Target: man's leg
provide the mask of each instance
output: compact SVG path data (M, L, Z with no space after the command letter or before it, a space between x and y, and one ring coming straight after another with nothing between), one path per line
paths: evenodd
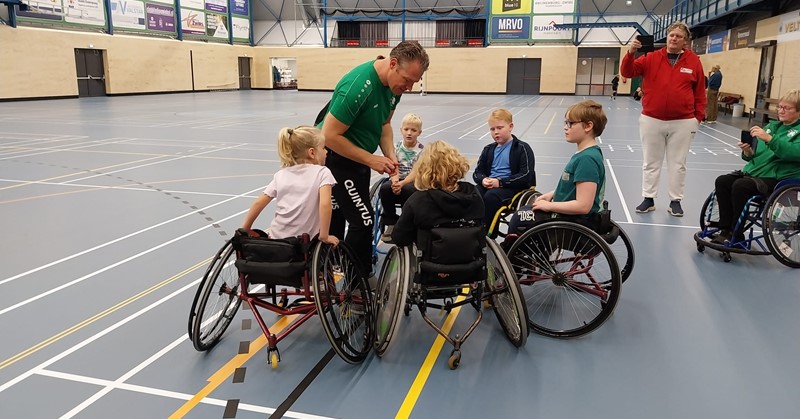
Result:
M659 179L666 148L665 134L663 127L664 122L641 114L640 119L640 135L642 144L643 164L642 187L642 195L646 198L653 198L657 197Z
M337 182L332 191L339 211L348 224L347 233L344 240L352 249L358 261L357 262L364 275L369 275L372 268L371 263L372 237L374 217L373 209L369 200L370 176L370 171L368 167L337 156L335 163L327 162Z
M669 175L669 193L671 201L680 201L684 196L686 173L686 162L691 144L698 128L698 121L694 118L683 120L668 121L669 129L666 140L666 156Z

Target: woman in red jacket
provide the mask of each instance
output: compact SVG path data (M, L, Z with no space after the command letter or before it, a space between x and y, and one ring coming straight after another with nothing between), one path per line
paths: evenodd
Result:
M667 46L654 52L635 58L635 54L641 45L638 39L632 41L628 52L622 60L620 72L626 78L642 76L642 88L649 93L642 98L643 108L639 121L643 153L643 169L642 188L644 200L635 210L639 213L654 211L660 174L663 160L666 155L669 177L669 193L671 202L667 211L674 216L684 216L680 201L684 194L686 171L686 162L690 146L700 122L704 117L706 102L703 67L697 55L689 49L691 36L688 26L681 22L675 22L667 29Z

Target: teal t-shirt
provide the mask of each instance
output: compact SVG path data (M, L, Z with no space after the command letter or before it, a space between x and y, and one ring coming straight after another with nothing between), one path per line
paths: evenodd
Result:
M605 171L602 153L599 147L595 145L587 148L573 155L565 167L554 193L552 201L557 202L571 201L576 199L576 184L579 182L594 182L597 186L595 198L591 208L590 213L595 213L599 212L604 198L605 182Z
M379 145L383 125L400 100L401 95L394 95L389 87L383 85L373 65L375 60L356 66L340 80L335 89L329 107L328 112L350 128L343 135L357 146L371 153L375 152Z

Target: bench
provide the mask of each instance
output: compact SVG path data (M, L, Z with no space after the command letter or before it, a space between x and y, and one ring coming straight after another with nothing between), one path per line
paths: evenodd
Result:
M743 96L735 93L719 92L718 95L718 109L722 111L723 114L732 114L733 108L733 104L742 102Z
M765 98L763 103L761 107L752 107L750 110L750 114L748 119L748 123L750 123L751 119L755 118L757 123L765 124L771 119L778 119L777 108L780 99Z

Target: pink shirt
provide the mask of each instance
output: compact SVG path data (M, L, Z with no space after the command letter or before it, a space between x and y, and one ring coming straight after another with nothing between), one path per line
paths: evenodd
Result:
M275 214L270 226L269 235L274 238L282 238L298 236L307 232L312 238L319 233L320 226L319 219L319 208L320 202L319 189L324 185L335 185L336 182L331 172L327 167L314 164L300 164L279 170L263 192L274 199L277 204Z

